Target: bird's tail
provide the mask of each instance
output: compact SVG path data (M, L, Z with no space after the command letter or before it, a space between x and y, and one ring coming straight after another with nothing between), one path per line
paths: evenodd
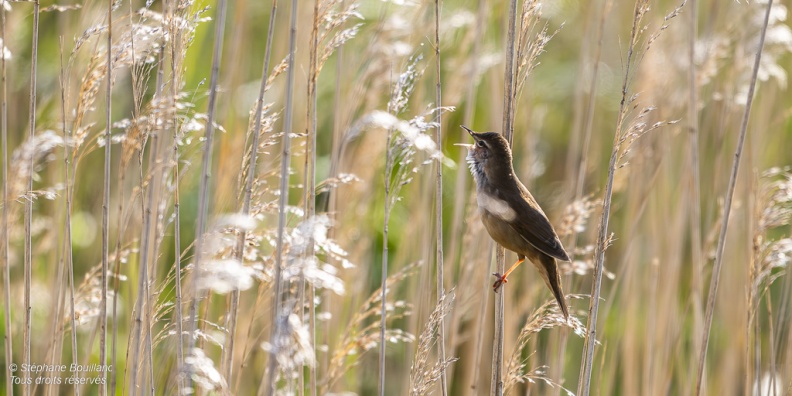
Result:
M568 309L562 287L561 276L555 259L548 255L542 253L540 259L541 265L536 265L545 282L552 292L565 318L569 318Z

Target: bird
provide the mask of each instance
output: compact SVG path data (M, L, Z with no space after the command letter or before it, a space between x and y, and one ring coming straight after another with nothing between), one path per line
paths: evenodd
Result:
M571 261L552 225L539 205L514 172L512 152L508 141L498 132L476 132L461 124L474 140L474 144L458 144L468 148L467 161L476 185L476 195L481 220L491 238L505 248L516 253L519 259L504 274L492 273L497 279L493 285L493 290L497 293L499 288L507 282L507 277L527 258L532 262L553 294L564 316L568 319L568 309L565 299L559 269L556 260Z

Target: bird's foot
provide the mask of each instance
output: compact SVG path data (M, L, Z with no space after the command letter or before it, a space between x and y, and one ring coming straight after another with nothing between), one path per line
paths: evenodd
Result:
M499 289L503 284L508 283L507 277L498 273L491 274L497 278L493 285L493 291L497 293Z

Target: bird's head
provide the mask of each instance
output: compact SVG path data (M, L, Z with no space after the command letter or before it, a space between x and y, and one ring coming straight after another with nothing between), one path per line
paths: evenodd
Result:
M467 131L474 140L474 144L464 144L468 149L467 161L474 177L478 183L484 183L501 178L510 176L513 172L512 167L512 153L508 142L501 134L494 132L476 132L463 125L461 127Z

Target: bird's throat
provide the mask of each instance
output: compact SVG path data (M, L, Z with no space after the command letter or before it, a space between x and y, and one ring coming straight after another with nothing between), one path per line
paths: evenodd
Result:
M469 168L473 177L476 182L477 190L484 186L488 183L488 179L485 172L483 163L473 157L472 153L469 152L466 158Z

